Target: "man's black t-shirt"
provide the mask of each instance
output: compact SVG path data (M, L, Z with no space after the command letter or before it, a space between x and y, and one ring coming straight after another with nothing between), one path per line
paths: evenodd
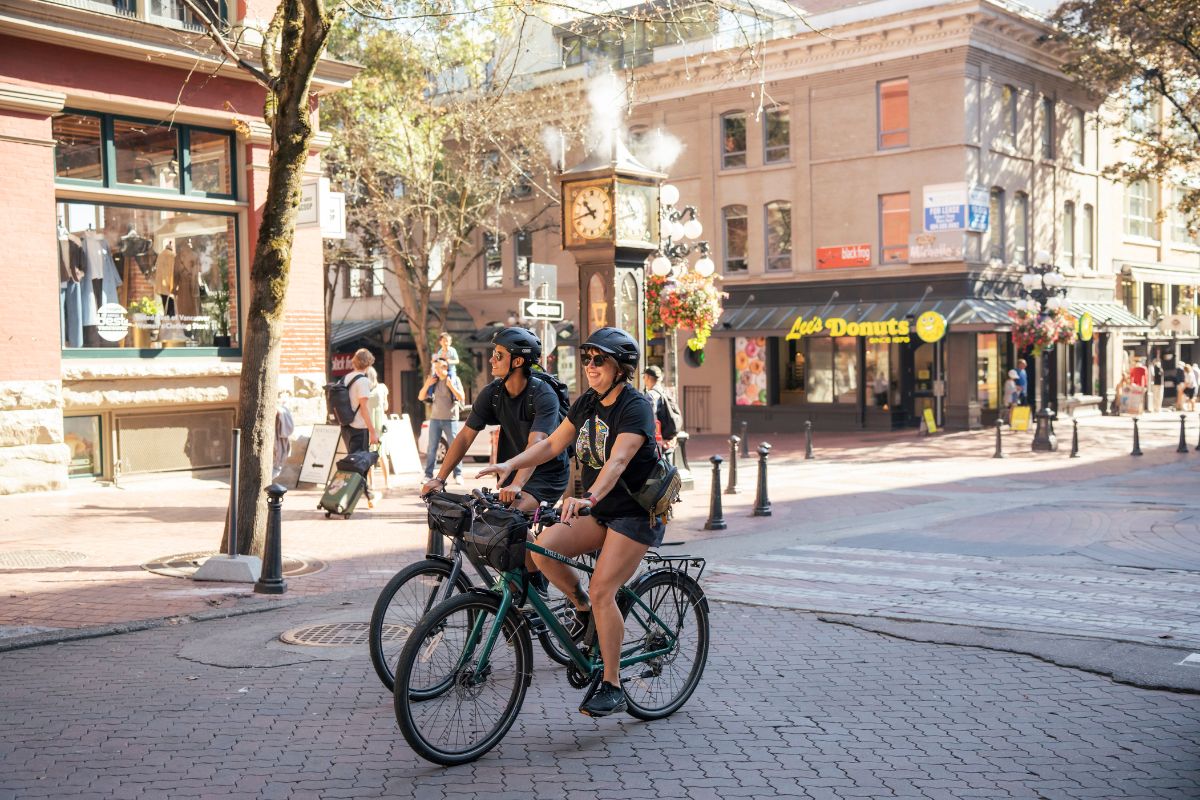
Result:
M629 488L636 491L644 484L657 460L653 411L649 400L630 385L626 385L612 405L607 407L595 401L595 390L590 390L573 403L568 413L568 418L577 431L576 452L582 468L582 482L585 490L590 489L610 455L617 436L622 433L635 433L645 437L643 442L620 477ZM603 519L630 517L644 517L647 513L618 482L608 494L595 505L594 514Z
M466 425L479 432L489 425L499 425L498 460L503 461L510 459L526 449L530 433L536 431L551 434L561 422L558 396L545 381L530 379L524 392L513 398L499 381L493 381L482 389L475 399ZM556 458L538 466L529 480L530 485L536 481L546 486L555 487L561 493L568 480L568 459L565 451ZM528 392L533 392L533 417L529 417ZM514 471L505 482L505 486L516 476Z

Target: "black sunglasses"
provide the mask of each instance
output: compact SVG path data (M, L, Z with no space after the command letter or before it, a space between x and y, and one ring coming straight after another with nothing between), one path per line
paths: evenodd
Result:
M582 356L582 365L585 367L592 365L599 367L603 366L609 358L608 354L600 353L591 353L593 354L584 353Z

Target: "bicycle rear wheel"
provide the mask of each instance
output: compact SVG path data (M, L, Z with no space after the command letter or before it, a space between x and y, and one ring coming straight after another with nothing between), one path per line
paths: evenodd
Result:
M630 714L642 720L660 719L674 713L688 700L698 685L706 663L710 635L708 604L701 588L692 578L676 570L662 569L645 574L630 588L656 615L676 638L675 646L667 654L622 669L622 681ZM626 594L619 596L619 605L626 619L623 653L637 646L637 653L664 649L667 640L663 628Z
M405 645L397 662L394 704L398 724L406 740L421 757L444 766L472 762L497 745L516 720L531 677L532 650L528 630L517 613L507 614L483 670L478 667L479 652L496 622L500 599L484 592L472 592L442 601L422 619ZM416 698L410 688L432 685L447 687L436 694Z
M574 663L559 641L534 614L530 622L537 635L540 644L550 659L561 665L569 665ZM554 585L550 583L547 604L561 624L567 625L573 616L574 605ZM595 554L590 553L581 556L575 559L595 568ZM579 571L578 575L582 586L586 592L589 585L590 573Z
M410 633L414 630L424 614L445 597L445 583L451 572L452 564L436 559L427 559L408 566L396 574L383 589L374 606L369 628L369 647L372 664L383 685L390 691L394 688L394 665ZM455 593L466 593L472 585L461 570L455 585Z

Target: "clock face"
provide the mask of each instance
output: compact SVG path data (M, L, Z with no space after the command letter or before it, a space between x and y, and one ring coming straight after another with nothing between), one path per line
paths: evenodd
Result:
M571 218L570 223L574 231L583 239L596 239L608 236L611 232L613 207L610 194L606 185L593 185L582 188L575 194L570 207Z
M647 197L642 193L621 192L618 196L617 211L617 223L618 239L642 242L650 240L650 211Z

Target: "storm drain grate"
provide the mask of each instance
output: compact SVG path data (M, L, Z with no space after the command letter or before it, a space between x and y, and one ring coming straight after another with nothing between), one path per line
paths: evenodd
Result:
M0 568L33 568L62 566L85 560L87 554L71 551L41 550L0 551Z
M280 635L280 640L286 644L323 647L360 646L368 644L369 624L360 622L343 622L314 625L289 630ZM400 625L384 624L381 635L384 642L401 641L407 638L410 629Z
M202 562L217 554L215 550L162 557L142 564L142 568L153 573L173 577L190 578ZM286 555L282 557L284 577L298 577L313 574L324 569L327 565L321 560L298 555Z

